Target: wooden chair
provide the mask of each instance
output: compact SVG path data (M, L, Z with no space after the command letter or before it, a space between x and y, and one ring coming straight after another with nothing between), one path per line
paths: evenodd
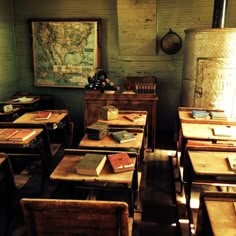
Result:
M55 236L68 235L107 236L119 235L124 236L132 235L129 228L128 205L124 202L81 200L37 199L28 199L24 198L20 200L24 216L26 226L29 236L38 235L42 236L47 235Z

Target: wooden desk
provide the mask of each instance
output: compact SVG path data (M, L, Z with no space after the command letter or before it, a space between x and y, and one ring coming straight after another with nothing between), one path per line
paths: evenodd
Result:
M4 140L0 140L0 150L4 152L4 150L2 149L9 148L13 149L16 148L25 148L34 146L34 144L32 144L32 140L33 142L37 136L38 137L41 132L42 134L43 129L33 129L36 131L35 134L34 134L27 139L23 141ZM28 129L26 128L18 128L21 129Z
M23 115L14 121L13 123L21 123L38 124L47 124L49 129L55 129L61 126L62 121L68 116L68 111L64 110L50 110L52 113L50 117L48 119L44 120L35 120L35 117L37 113L37 111L23 114Z
M0 112L0 122L12 122L16 119L21 115L21 110L23 110L19 107L13 107L13 111L9 112Z
M229 152L221 151L206 151L188 150L185 159L183 171L184 171L183 177L184 181L185 192L187 208L190 214L191 191L192 183L197 184L205 185L222 186L236 186L236 172L230 170L229 165L227 158L229 156L236 156L236 152L234 151Z
M23 141L4 140L0 140L0 151L7 154L10 157L14 156L15 157L27 157L35 159L35 158L40 159L40 160L42 164L43 174L43 178L42 178L40 190L44 189L43 188L44 182L46 178L48 175L48 165L47 154L45 150L44 140L43 133L43 129L39 128L33 128L36 132L35 133L35 134L31 136L27 139ZM19 127L9 127L8 128L22 129L26 129L28 128ZM27 129L32 129L31 127ZM3 124L2 122L1 125ZM1 129L3 128L2 126Z
M118 116L118 118L113 120L105 120L100 117L99 117L98 121L101 122L108 124L108 126L115 127L122 127L145 128L145 127L147 124L148 113L145 111L130 111L120 110ZM139 120L134 122L129 120L123 116L127 115L125 114L138 114L142 116L142 119Z
M194 108L191 108L191 110L186 110L178 109L178 118L180 122L191 123L197 123L202 124L200 123L207 124L217 124L232 125L236 125L236 119L230 119L230 118L226 120L219 120L208 118L210 119L194 119L191 115L191 113ZM224 111L222 110L209 110L203 109L201 110L205 110L209 112L212 111Z
M143 143L144 133L142 129L138 129L140 130L130 130L128 131L136 135L136 140L124 143L119 143L112 138L110 136L110 132L112 132L112 130L110 130L107 136L106 136L101 140L94 140L88 139L88 137L86 133L80 142L79 145L80 148L107 150L112 150L127 151L137 153L138 157L138 167L140 170L141 166L141 162L145 156L144 151Z
M235 236L236 232L236 212L234 207L233 202L236 202L236 193L207 192L205 193L203 192L200 196L200 207L198 213L197 222L196 235L200 236L204 235L211 236L220 236L224 235L231 236Z
M224 110L216 109L205 108L187 107L178 107L177 116L177 126L176 133L178 138L177 143L177 152L180 151L181 151L182 141L182 137L181 124L184 123L204 124L215 124L232 125L236 125L236 120L223 120L205 119L194 119L191 115L192 110L204 110L209 112L210 114L210 111L222 111Z
M221 124L222 125L214 124L205 124L191 123L187 123L183 122L182 124L181 122L181 158L180 162L182 166L185 150L186 144L188 140L194 140L211 141L212 143L216 143L220 141L230 141L235 142L236 140L236 136L233 136L235 135L229 137L225 136L217 136L213 134L213 129L216 127L225 127L225 125ZM232 125L231 128L236 135L236 125Z
M109 128L119 127L120 128L140 128L144 130L145 132L145 140L144 144L146 148L147 147L148 141L148 125L147 121L148 117L148 113L145 111L136 111L124 110L120 110L118 116L118 118L113 120L105 120L100 117L99 117L98 121L101 122L105 123L107 124ZM141 116L143 118L139 120L134 122L129 120L123 116L127 115L125 114L137 114Z
M13 123L22 124L26 123L27 124L46 124L47 127L49 131L52 131L56 130L58 129L64 131L58 135L64 139L62 141L66 144L64 145L69 145L69 137L70 133L69 122L69 115L67 110L46 110L52 112L52 114L48 119L44 120L35 120L35 116L37 113L37 111L23 114L23 115L14 121ZM52 135L53 132L51 132Z
M12 98L2 103L3 104L9 104L16 105L20 105L24 112L27 112L36 110L40 108L40 97L38 96L13 96ZM18 100L23 97L29 98L29 100L28 101L23 99L24 100ZM32 101L31 99L32 97Z
M128 110L126 109L132 110L139 111L137 110L147 111L148 115L148 137L149 145L152 149L154 151L156 143L156 123L157 109L156 109L158 97L154 94L102 94L100 93L96 94L92 94L85 92L83 97L84 105L84 131L88 125L90 125L98 120L100 115L100 110L102 106L112 105L116 107L120 110Z
M121 173L114 174L111 166L107 160L105 166L99 176L91 176L81 175L77 174L75 168L76 164L80 161L81 157L85 155L86 152L105 153L102 151L95 151L89 150L85 151L77 149L72 150L74 149L68 150L66 148L64 157L55 169L50 176L51 179L60 183L70 184L74 187L81 189L86 188L92 190L104 190L108 191L108 190L128 192L129 196L129 200L128 202L130 210L130 213L133 217L134 205L134 192L137 188L137 169ZM136 163L137 155L131 153L130 156L132 161L135 165L137 167ZM115 153L111 151L105 151L106 154Z

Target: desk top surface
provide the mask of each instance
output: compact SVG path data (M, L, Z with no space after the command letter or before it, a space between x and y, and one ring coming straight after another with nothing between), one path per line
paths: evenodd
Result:
M218 120L209 118L205 119L194 119L191 115L191 111L193 110L178 110L178 115L180 122L190 123L207 124L215 124L232 125L236 125L236 119Z
M144 133L142 132L130 132L136 134L136 140L123 143L119 143L109 136L109 134L102 139L100 140L96 140L88 139L88 137L86 133L78 145L81 147L89 147L108 148L113 148L111 149L120 148L131 148L140 150L142 148Z
M28 144L33 140L40 134L43 132L43 129L34 129L33 127L33 130L37 131L31 136L25 140L23 141L4 140L0 140L0 146L10 145L14 146L12 145L23 145L23 146ZM26 128L15 128L20 130L24 129L28 129ZM32 130L31 128L30 130Z
M44 120L35 120L35 117L37 113L37 111L33 112L26 113L24 114L13 122L14 123L33 123L37 124L52 123L60 123L68 114L68 112L64 110L50 110L52 113L50 117L48 119Z
M6 101L6 103L10 103L15 105L20 104L18 105L27 104L32 104L36 103L40 101L40 97L38 96L20 96L18 97L13 97L10 99Z
M231 236L235 236L236 234L236 211L234 207L233 201L227 201L221 200L223 201L215 200L205 200L206 207L211 226L212 226L213 234L216 236L220 236L224 235ZM220 216L219 218L219 214L220 212Z
M111 120L105 120L100 117L98 121L101 122L105 123L109 125L116 126L129 126L144 127L146 124L147 118L147 114L138 113L134 112L130 113L124 113L126 112L120 113L119 111L118 117L117 119ZM131 121L126 118L125 117L126 114L140 114L140 119L134 122L135 121Z
M213 130L214 128L221 127L226 127L226 125L212 124L208 124L190 123L181 123L182 134L184 138L194 139L205 140L236 140L236 125L232 125L230 126L233 134L235 134L231 136L224 136L214 135Z
M113 172L112 168L107 159L106 163L99 176L95 176L79 175L76 171L75 167L79 162L81 158L82 155L65 155L61 161L54 170L50 176L51 180L70 181L77 181L96 182L117 183L122 184L126 184L130 187L131 187L133 178L133 174L134 170L124 172L120 173L113 173ZM135 156L134 158L130 158L133 162L135 165L136 160Z
M235 172L231 170L230 169L227 157L232 156L236 156L236 152L210 151L193 151L189 150L188 152L188 156L191 162L193 169L194 173L200 175L225 175L235 177L235 182L236 180L236 172Z

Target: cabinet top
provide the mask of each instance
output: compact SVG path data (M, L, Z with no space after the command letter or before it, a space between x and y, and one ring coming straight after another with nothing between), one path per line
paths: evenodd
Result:
M95 100L93 99L100 100L136 100L158 100L158 98L156 94L110 94L96 93L91 93L87 91L86 91L83 96L83 99L86 100Z

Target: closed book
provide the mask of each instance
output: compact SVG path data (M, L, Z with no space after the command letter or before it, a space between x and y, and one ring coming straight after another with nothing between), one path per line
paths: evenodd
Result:
M102 139L103 138L107 135L108 130L107 129L108 125L102 122L96 122L92 124L88 126L87 125L86 132L87 134L89 139L98 140Z
M232 129L229 127L214 127L213 130L213 134L216 136L222 136L231 137L233 134Z
M111 165L114 172L117 173L133 170L134 170L134 164L127 153L125 152L120 152L122 153L110 154L108 155L108 159Z
M52 112L48 111L38 111L35 116L34 119L37 120L45 120L49 119L52 114Z
M131 133L126 130L122 130L120 131L112 132L111 135L111 137L117 141L117 142L122 143L128 142L136 140L136 136L135 135Z
M12 136L18 132L18 129L11 129L5 128L7 129L2 129L0 132L0 140L7 140Z
M229 164L231 170L236 171L236 156L231 156L227 157Z
M135 122L139 121L144 120L144 116L141 114L135 114L131 113L133 114L128 114L124 115L124 119L125 118L133 122Z
M32 129L20 129L17 133L10 137L9 140L16 141L24 141L31 137L32 136L36 133L36 131Z
M75 167L78 174L84 175L99 176L106 162L106 155L102 154L94 153L86 153L85 155Z
M192 110L192 112L191 113L193 118L196 119L208 119L209 117L209 113L205 110Z
M221 111L211 111L210 114L212 119L219 120L227 120L227 116L226 116L225 112Z

